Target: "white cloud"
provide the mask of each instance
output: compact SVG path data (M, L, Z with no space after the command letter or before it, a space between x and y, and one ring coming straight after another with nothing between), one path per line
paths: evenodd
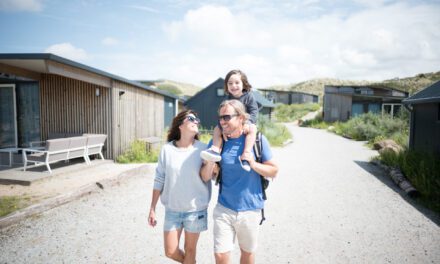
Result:
M42 10L42 0L1 0L0 3L0 10L9 11L27 11L34 12Z
M245 13L234 14L226 7L220 6L206 5L194 10L189 10L185 15L182 21L174 21L164 26L164 31L172 41L179 39L179 40L190 41L195 46L203 46L207 45L230 48L236 48L245 47L250 45L253 47L266 46L270 39L270 33L259 30L258 24L260 24L256 18Z
M51 47L46 48L44 52L48 53L52 53L56 55L77 61L82 61L87 59L88 57L87 53L83 50L84 49L74 47L72 44L68 43L58 43L60 44L56 44L49 46Z
M378 0L370 3L371 8L365 8L360 11L347 14L331 13L318 17L308 18L283 17L266 19L262 16L243 11L232 10L227 7L207 5L187 12L183 19L171 22L164 27L164 31L172 42L187 47L184 51L173 50L173 64L182 66L173 69L173 74L185 82L210 84L204 80L208 76L214 80L218 75L222 76L230 69L240 67L256 81L257 87L271 85L276 81L287 83L303 81L312 78L332 77L346 79L385 79L397 76L403 77L426 71L437 71L440 64L440 50L433 47L440 47L440 15L440 5L419 4L415 6L403 3L390 4L386 1ZM194 76L188 76L188 68L197 73L199 81L194 81ZM191 53L191 60L184 59ZM162 68L158 62L158 69Z
M119 44L119 41L116 39L111 37L107 37L103 39L102 38L101 42L103 45L108 46L115 46Z

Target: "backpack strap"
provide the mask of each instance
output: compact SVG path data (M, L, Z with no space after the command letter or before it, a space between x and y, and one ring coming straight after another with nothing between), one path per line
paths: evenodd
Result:
M262 162L262 153L263 149L262 138L262 134L259 130L258 132L257 130L256 141L253 147L254 153L255 153L256 161L260 163ZM262 188L263 199L266 200L267 200L266 192L265 190L267 187L267 179L260 175L260 180Z
M261 163L262 161L262 153L263 149L262 138L262 134L259 130L258 132L257 130L256 141L253 148L257 162ZM264 178L264 177L260 175L260 179L262 191L263 199L267 200L266 192L267 184L268 180ZM265 220L266 220L264 212L264 208L262 208L261 211L261 218L260 225L262 225Z

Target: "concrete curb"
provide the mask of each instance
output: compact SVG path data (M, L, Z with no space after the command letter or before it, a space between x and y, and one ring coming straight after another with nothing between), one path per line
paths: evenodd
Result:
M87 195L98 192L102 189L111 187L119 183L123 180L143 174L148 173L155 168L155 164L147 164L137 168L131 169L111 177L96 182L92 182L82 186L70 192L46 199L38 203L17 211L4 217L0 218L0 229L17 223L29 217L59 206L80 198Z

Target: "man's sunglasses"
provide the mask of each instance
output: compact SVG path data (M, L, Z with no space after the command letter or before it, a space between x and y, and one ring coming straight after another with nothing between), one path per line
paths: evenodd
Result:
M231 120L233 117L238 116L238 114L234 114L232 115L223 115L219 116L219 120L223 120L222 119L227 122Z
M200 119L196 117L192 116L187 116L187 120L188 120L193 123L200 123Z

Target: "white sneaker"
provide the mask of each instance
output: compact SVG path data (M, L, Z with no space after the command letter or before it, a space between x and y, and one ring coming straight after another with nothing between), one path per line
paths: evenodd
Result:
M209 150L205 150L200 153L200 157L205 160L208 161L218 162L219 161L222 159L220 154L216 152L211 149L207 149Z

